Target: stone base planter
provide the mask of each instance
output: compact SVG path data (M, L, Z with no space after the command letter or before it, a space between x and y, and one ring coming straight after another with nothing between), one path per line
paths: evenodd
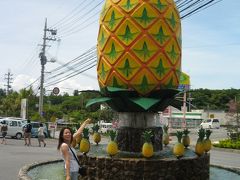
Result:
M196 156L179 159L174 158L160 159L155 159L133 158L121 158L99 157L83 156L79 156L80 162L88 167L88 177L83 177L80 179L92 179L107 180L105 179L114 180L122 180L120 179L129 180L143 180L141 179L148 180L205 180L209 180L209 161L210 157L209 154L205 154L200 157Z

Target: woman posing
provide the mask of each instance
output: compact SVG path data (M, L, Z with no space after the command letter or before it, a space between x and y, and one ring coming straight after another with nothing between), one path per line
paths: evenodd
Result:
M79 173L78 175L79 166L73 154L74 153L77 156L75 149L72 147L71 146L71 144L74 138L75 138L81 134L86 125L91 123L91 119L88 118L88 119L83 122L77 132L73 134L72 130L68 127L65 127L61 129L59 136L59 141L57 149L60 150L61 153L63 157L65 165L65 170L66 180L78 180ZM69 149L71 148L71 150ZM72 150L73 152L72 154Z

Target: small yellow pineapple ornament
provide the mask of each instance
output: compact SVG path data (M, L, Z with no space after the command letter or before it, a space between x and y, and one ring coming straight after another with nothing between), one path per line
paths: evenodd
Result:
M93 136L93 140L96 144L97 146L98 144L101 140L101 136L99 132L98 133L99 127L99 125L97 124L93 126L92 129L94 133Z
M88 128L84 128L83 131L83 138L81 139L80 146L80 152L85 153L83 154L87 154L88 153L90 149L89 134L89 130Z
M187 128L183 130L183 137L182 142L185 148L187 148L190 144L190 138L188 134L190 133L190 132Z
M211 130L206 130L206 134L205 132L206 136L206 139L203 140L204 151L207 153L210 149L211 151L212 144L210 139L209 138L212 132Z
M173 154L178 158L179 158L183 156L185 151L184 149L184 145L181 143L183 132L179 131L177 131L176 135L178 139L178 142L174 145L173 150Z
M168 127L169 126L165 125L163 127L163 143L166 147L169 143L169 140Z
M143 133L144 143L142 148L142 152L143 156L148 158L153 156L153 146L151 140L151 139L153 136L152 131L144 131Z
M200 128L198 132L198 135L199 137L196 144L195 149L195 153L199 156L201 156L204 152L204 146L203 142L205 135L205 130L202 128Z
M118 146L115 140L116 135L116 131L112 130L111 130L108 132L111 140L110 141L107 146L106 150L107 152L111 157L117 154L118 152Z

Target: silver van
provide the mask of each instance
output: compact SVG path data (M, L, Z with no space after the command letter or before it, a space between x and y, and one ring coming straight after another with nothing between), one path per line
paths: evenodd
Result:
M7 136L9 136L13 138L20 139L23 137L23 133L22 126L27 123L27 120L22 119L18 118L14 119L16 118L4 118L0 119L0 127L2 123L2 121L5 121L8 126Z
M208 129L215 128L219 129L220 127L220 123L218 119L206 119L208 120L204 120L200 125L200 127L205 129L210 128Z

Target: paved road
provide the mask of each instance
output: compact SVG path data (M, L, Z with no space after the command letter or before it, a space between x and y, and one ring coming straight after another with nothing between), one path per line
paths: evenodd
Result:
M24 141L22 140L11 139L7 139L7 145L0 144L0 180L15 180L21 167L25 166L24 165L33 163L37 161L41 161L52 160L62 158L56 148L58 143L56 139L47 139L47 147L38 147L38 143L36 138L32 138L32 147L28 147L24 146ZM211 150L211 158L210 160L211 164L220 165L224 165L230 167L236 167L240 168L240 154L222 151L215 150ZM212 138L213 142L226 137L226 133L224 129L218 130L213 130ZM197 138L196 135L197 130L191 130L190 136L192 140L192 144L195 144ZM173 143L176 141L175 137L172 137L173 139L171 143ZM103 141L108 141L103 138Z
M236 168L240 169L240 150L237 154L237 152L230 152L217 150L213 149L210 153L210 164L223 166L226 167L232 168Z
M54 139L48 139L47 142L47 146L45 147L38 147L38 143L36 138L33 138L32 141L33 146L30 147L24 146L24 141L22 140L11 139L7 139L7 145L0 144L0 180L13 180L17 179L18 173L21 168L22 167L27 164L30 164L34 162L39 161L53 160L61 157L59 153L56 148L57 146L57 141Z

